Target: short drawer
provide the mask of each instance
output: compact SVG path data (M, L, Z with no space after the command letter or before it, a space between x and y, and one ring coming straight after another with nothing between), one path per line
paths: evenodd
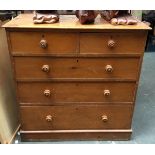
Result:
M136 33L81 33L80 36L80 53L98 53L103 54L101 53L112 54L116 54L121 53L119 54L136 53L142 53L144 50L145 46L146 34L144 33L138 33L134 32Z
M39 57L14 57L14 61L16 77L18 79L33 79L33 78L37 79L62 78L101 78L114 79L118 78L123 79L132 79L136 80L137 78L138 73L139 69L139 58L65 58Z
M9 36L10 36L11 47L11 51L17 53L30 53L34 54L37 53L41 54L58 53L75 53L77 50L78 41L78 37L77 33L69 33L60 32L62 33L56 32L31 32L27 31L29 32L10 32Z
M24 106L20 107L21 119L21 129L24 130L72 130L77 129L75 130L82 129L129 129L131 126L132 115L133 107L128 105L126 106L98 106L94 105L92 106Z
M18 82L17 88L18 94L19 102L24 103L47 103L56 104L60 102L76 102L74 103L83 102L132 102L134 101L135 89L136 84L133 82Z

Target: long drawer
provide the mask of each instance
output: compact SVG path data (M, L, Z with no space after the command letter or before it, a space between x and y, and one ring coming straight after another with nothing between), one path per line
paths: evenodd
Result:
M11 52L26 53L39 53L43 54L54 53L74 53L77 51L78 41L78 37L77 33L70 33L60 32L62 33L56 32L29 32L31 31L26 32L22 31L24 32L10 32L9 37L10 35L11 48Z
M47 54L51 53L55 54L59 53L62 54L69 53L71 54L79 52L82 53L89 53L93 54L97 53L102 54L116 54L120 53L123 54L130 53L128 54L135 53L141 53L143 52L145 47L145 43L146 33L139 33L135 32L134 34L132 33L88 33L66 32L40 32L22 31L19 31L15 32L11 32L9 33L11 46L11 52L22 53L32 53Z
M98 106L94 105L92 106L22 106L20 107L21 117L21 121L22 125L21 128L23 130L62 130L77 129L75 130L82 129L130 129L131 125L132 113L133 107L128 105L124 106Z
M122 54L131 53L142 53L144 50L145 46L145 42L146 34L144 33L138 33L134 32L136 33L81 33L80 36L80 53L102 53L113 54L124 53Z
M136 85L135 82L65 82L38 82L34 81L36 82L18 82L17 87L19 102L24 103L51 103L62 102L133 102L134 100L135 93L135 89Z
M124 79L122 78L129 79L137 79L138 72L139 68L139 58L60 58L54 57L56 58L50 57L14 57L14 61L16 77L17 79L20 78L30 79L33 78L38 79L45 78L43 79L52 78L107 78L112 79L119 78Z

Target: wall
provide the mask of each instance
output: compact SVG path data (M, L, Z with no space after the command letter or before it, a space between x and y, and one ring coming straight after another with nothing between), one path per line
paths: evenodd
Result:
M132 16L136 17L137 19L141 21L142 19L142 10L132 10L131 12Z
M13 80L9 54L7 46L6 35L4 30L0 27L0 142L3 143L10 143L19 125L18 116L18 112L16 100L15 95L15 89Z

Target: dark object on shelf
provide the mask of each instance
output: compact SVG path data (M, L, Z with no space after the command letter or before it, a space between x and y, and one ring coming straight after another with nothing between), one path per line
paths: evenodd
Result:
M57 14L57 10L36 10L36 13L45 14Z
M0 14L0 20L3 21L10 19L11 20L13 16L14 12L10 11L5 11L7 10L3 11L1 9Z
M146 52L155 52L155 36L151 35L149 35L148 38L148 40L146 48Z
M90 24L94 23L95 19L96 18L98 13L96 11L90 10L76 10L75 15L76 13L76 16L79 20L81 24Z
M59 16L57 11L55 10L36 10L38 11L34 11L34 15L33 20L34 24L41 24L45 23L50 24L55 23L59 21Z

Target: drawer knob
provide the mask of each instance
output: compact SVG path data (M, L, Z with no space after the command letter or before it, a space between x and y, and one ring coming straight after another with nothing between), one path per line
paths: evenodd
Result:
M109 40L108 43L108 47L112 48L115 47L116 43L114 40Z
M107 122L108 120L108 119L107 115L102 115L101 119L102 119L103 122Z
M50 68L49 65L43 65L42 67L42 71L47 72L49 72Z
M105 69L107 73L108 72L112 72L113 71L113 67L110 65L106 65Z
M47 41L43 39L40 41L40 47L44 49L47 48Z
M51 122L52 120L52 116L51 115L47 115L46 118L46 119L47 122Z
M47 97L49 97L51 94L50 90L46 89L48 90L44 90L44 95Z
M104 90L104 96L110 96L110 90Z

